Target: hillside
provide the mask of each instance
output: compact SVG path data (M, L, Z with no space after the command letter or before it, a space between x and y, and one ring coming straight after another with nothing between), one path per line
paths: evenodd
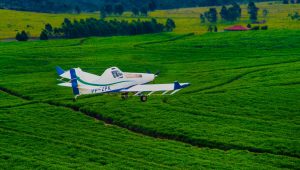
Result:
M154 2L158 9L166 9L181 8L203 6L211 6L218 5L229 4L233 2L242 3L248 2L248 0L206 0L142 0L144 1L138 0L38 0L40 1L32 0L25 0L27 1L19 0L2 0L0 3L0 8L8 9L29 11L44 12L75 12L76 7L81 9L81 10L86 12L97 11L105 4L122 4L126 10L130 10L134 7L142 8L143 7L148 7L149 2ZM256 0L256 2L269 1L267 0Z
M299 106L300 80L298 74L300 66L299 53L299 31L272 30L274 31L243 32L211 33L199 36L188 35L182 36L170 33L127 37L94 38L66 40L39 41L22 43L18 42L2 43L0 47L0 133L0 166L5 169L42 169L46 168L61 169L114 169L118 168L151 169L282 169L297 169L300 165ZM119 66L123 71L142 72L148 69L153 70L161 70L161 75L157 78L156 83L163 83L175 81L189 82L193 85L173 96L151 96L148 102L142 104L136 96L124 101L117 95L81 96L77 102L72 102L73 95L70 89L57 86L57 77L54 68L57 64L64 68L79 67L86 71L100 75L109 66Z
M30 33L32 37L38 37L45 24L49 23L54 26L60 26L64 19L64 18L77 19L77 20L92 17L99 18L99 13L64 14L52 14L42 13L26 12L7 10L0 10L0 15L3 16L0 22L0 39L14 38L17 32L24 30ZM200 7L196 8L189 8L169 10L159 10L149 13L149 17L132 17L132 15L129 11L120 16L111 16L106 19L119 19L131 20L156 18L159 22L164 23L167 18L173 18L177 26L174 32L179 33L189 33L193 32L197 34L202 34L207 32L207 24L200 24L199 14L208 10L208 7ZM280 3L257 3L257 5L260 9L258 15L259 20L267 20L266 26L267 24L270 29L300 29L299 21L292 20L288 15L298 11L300 14L300 4L294 4L284 5ZM220 31L225 27L235 24L247 25L249 22L249 16L247 12L247 6L242 4L242 15L240 20L234 23L228 22L223 22L220 18L217 24ZM263 18L263 9L268 10L268 15ZM220 11L220 7L217 7L218 11Z
M172 32L168 32L131 36L91 37L72 39L31 40L26 42L18 42L13 40L17 32L24 30L31 33L31 37L38 37L45 24L50 23L55 27L60 25L65 18L81 20L90 17L99 18L99 13L57 14L17 11L4 9L0 11L0 170L25 169L179 169L260 169L264 170L291 169L299 169L300 165L300 47L300 20L292 20L289 14L300 11L300 4L292 4L284 5L280 2L256 3L259 8L258 21L267 20L263 25L269 25L269 30L237 32L224 32L224 28L233 25L246 25L250 22L245 5L241 5L242 15L239 21L233 23L219 20L216 24L220 32L207 32L208 23L200 23L199 14L208 11L208 7L185 8L153 11L146 17L133 17L129 11L120 16L108 16L105 20L148 20L155 17L162 24L168 17L175 20L177 28ZM161 70L153 83L190 82L190 86L171 96L161 96L158 91L148 97L148 102L141 102L140 98L131 94L127 100L123 100L120 93L79 96L75 102L71 88L58 86L59 80L55 68L57 64L65 70L78 67L84 71L99 75L109 67L116 66L125 72L144 72ZM268 10L268 16L263 16L263 9Z

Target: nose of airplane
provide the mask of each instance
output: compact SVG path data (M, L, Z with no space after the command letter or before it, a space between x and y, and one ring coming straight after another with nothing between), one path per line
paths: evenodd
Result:
M148 82L152 82L155 78L156 76L153 74L144 74L144 79L148 84Z

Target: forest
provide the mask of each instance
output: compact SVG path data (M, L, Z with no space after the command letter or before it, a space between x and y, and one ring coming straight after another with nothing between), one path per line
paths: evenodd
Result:
M25 0L27 1L21 0L2 0L0 3L0 9L9 9L25 11L45 12L50 13L60 13L64 12L73 13L87 12L100 11L101 7L107 4L113 4L111 5L119 4L123 6L125 10L130 10L134 8L152 8L154 3L155 9L169 9L191 7L204 6L208 6L223 5L235 3L248 3L250 0L142 0L144 1L136 0ZM267 1L271 1L269 0L252 0L256 2Z

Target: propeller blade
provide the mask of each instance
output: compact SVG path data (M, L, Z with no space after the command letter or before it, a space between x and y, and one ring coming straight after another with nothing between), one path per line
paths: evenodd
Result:
M153 75L158 76L160 73L160 71L158 71ZM149 70L147 68L147 73L150 74L154 74Z

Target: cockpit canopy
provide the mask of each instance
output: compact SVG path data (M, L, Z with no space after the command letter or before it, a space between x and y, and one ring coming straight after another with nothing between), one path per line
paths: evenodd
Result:
M123 78L123 73L117 68L114 67L110 69L112 70L111 73L114 78Z
M112 71L112 74L114 78L124 77L123 76L123 74L118 70L114 70L116 71Z

